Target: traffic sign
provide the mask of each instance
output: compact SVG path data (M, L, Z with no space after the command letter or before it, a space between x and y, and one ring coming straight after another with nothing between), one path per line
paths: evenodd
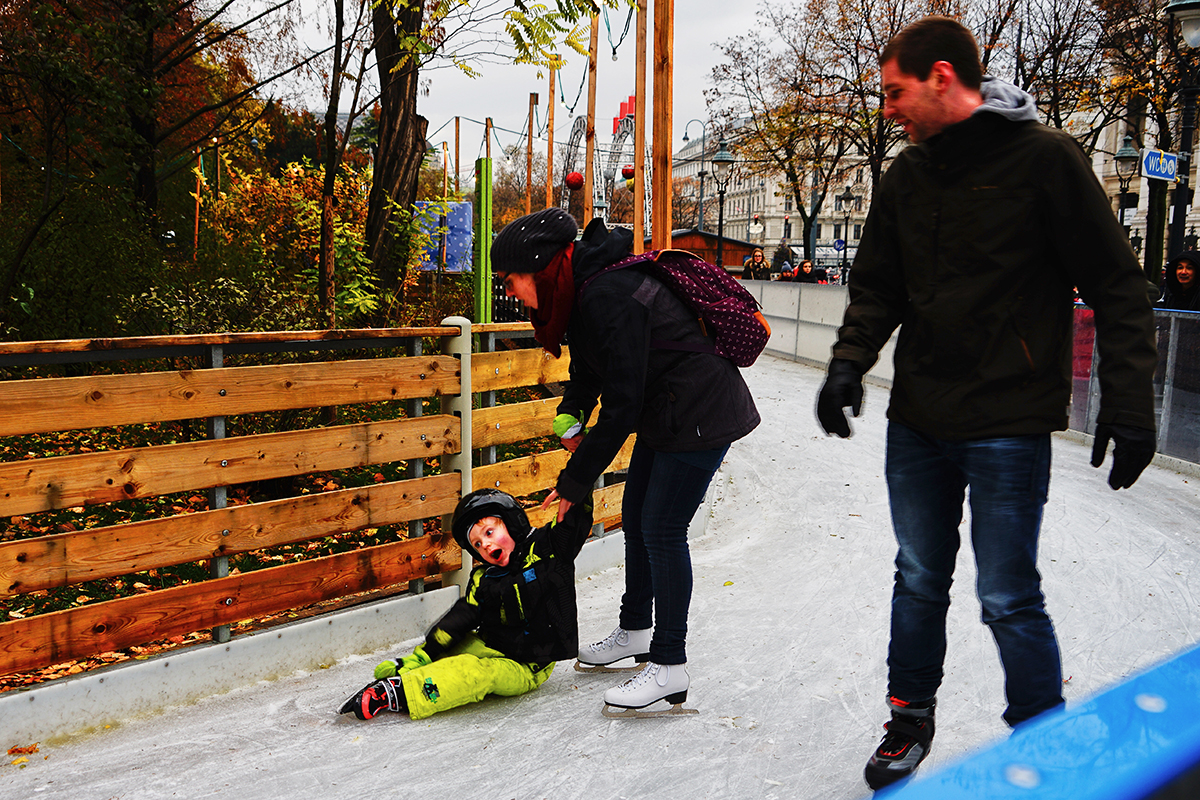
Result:
M844 250L846 245L844 240L840 239L836 239L833 244L834 250L840 252Z
M1141 150L1141 177L1172 182L1177 182L1178 154L1168 153L1154 149Z

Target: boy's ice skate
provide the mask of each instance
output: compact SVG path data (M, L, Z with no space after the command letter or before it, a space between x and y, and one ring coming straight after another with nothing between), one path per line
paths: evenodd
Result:
M369 720L385 709L406 714L408 711L400 676L372 682L348 698L339 708L338 713L343 714L353 712L359 720Z
M575 669L582 672L601 673L638 671L649 659L649 650L652 634L652 629L628 631L618 626L609 636L598 642L580 646ZM634 664L626 666L614 667L609 665L627 658L633 658Z
M690 680L685 664L664 665L648 662L635 676L605 692L602 714L610 718L639 718L677 715L698 714L698 710L683 708L682 704L686 701ZM673 704L671 708L649 711L643 710L648 706L661 700Z

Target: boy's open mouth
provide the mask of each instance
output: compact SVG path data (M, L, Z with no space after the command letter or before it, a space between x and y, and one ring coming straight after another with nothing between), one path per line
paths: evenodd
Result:
M501 548L495 548L490 552L490 556L494 561L498 562L502 561L502 556L503 552Z

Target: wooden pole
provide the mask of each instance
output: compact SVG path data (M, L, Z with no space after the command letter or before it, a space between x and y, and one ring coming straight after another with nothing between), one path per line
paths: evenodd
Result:
M533 144L534 112L538 102L538 93L530 93L529 110L527 128L527 168L525 200L525 213L529 214L532 210L532 178Z
M633 209L633 254L641 254L645 247L645 214L646 180L645 159L646 85L647 31L647 0L638 0L637 17L635 71L635 106L634 159L635 175Z
M455 120L455 189L457 193L461 191L460 182L460 117L456 115Z
M203 171L201 150L198 145L196 149L197 158L197 162L195 214L195 220L193 250L193 260L196 260L198 251L199 219L200 215L202 180Z
M599 15L593 15L591 25L588 73L588 91L587 122L585 136L585 158L583 212L583 224L585 228L594 216L593 192L594 182L593 166L595 147L595 114Z
M665 249L671 246L671 212L672 192L671 157L673 98L673 12L674 0L654 0L654 59L652 165L653 176L652 197L652 249Z
M549 90L547 134L548 138L545 189L545 207L550 208L553 204L553 193L554 179L553 170L555 107L556 103L556 89L555 85L556 75L556 69L552 67L549 71Z

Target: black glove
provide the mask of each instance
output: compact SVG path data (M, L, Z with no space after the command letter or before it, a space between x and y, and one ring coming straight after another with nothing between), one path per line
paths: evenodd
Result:
M1091 465L1098 468L1103 463L1110 439L1114 442L1113 463L1108 482L1111 488L1115 490L1131 487L1154 456L1156 448L1156 431L1119 424L1104 424L1096 425L1095 437L1091 460Z
M863 398L862 371L856 364L848 360L835 358L831 360L827 372L827 376L818 396L816 413L820 424L827 434L835 434L840 437L847 438L852 434L843 409L849 405L853 416L857 417L860 412Z

